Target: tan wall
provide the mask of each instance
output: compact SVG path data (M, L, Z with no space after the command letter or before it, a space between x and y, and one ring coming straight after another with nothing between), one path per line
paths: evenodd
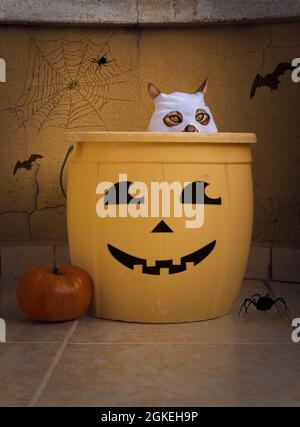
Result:
M255 211L254 240L288 244L300 244L300 191L299 187L300 167L300 84L292 83L289 72L282 76L279 90L271 92L269 88L259 88L253 100L249 99L250 87L257 72L266 73L272 71L279 62L289 61L300 55L300 23L263 25L174 28L121 29L14 27L0 27L0 56L7 61L7 83L0 83L1 175L0 188L1 207L0 216L0 240L62 240L66 239L65 216L65 202L58 185L59 170L68 145L64 138L65 128L79 130L146 130L153 106L146 89L148 81L152 81L164 91L193 91L206 75L209 80L208 101L220 131L257 132L259 143L253 150L254 160ZM34 164L31 170L20 169L13 175L15 164L29 157L33 152L44 156ZM112 62L100 72L89 58L105 52ZM75 90L68 82L72 80L79 81ZM100 87L99 72L103 81Z

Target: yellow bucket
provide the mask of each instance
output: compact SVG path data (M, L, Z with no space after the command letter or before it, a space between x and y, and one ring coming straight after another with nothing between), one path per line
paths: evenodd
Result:
M253 204L250 144L256 142L255 134L223 133L208 134L194 133L98 132L69 132L66 138L76 144L68 167L67 198L67 218L70 253L72 264L79 266L89 273L94 283L94 290L90 313L95 316L110 319L141 322L181 322L203 320L221 316L229 312L239 292L246 266L251 238L253 210ZM202 182L204 219L202 226L188 228L186 216L177 216L171 208L168 216L146 215L129 215L127 209L136 194L132 195L115 206L115 216L99 215L99 206L107 210L109 189L99 193L99 183L110 183L116 191L126 180L128 189L131 183L143 183L150 189L152 183L181 183L184 192L188 185ZM135 209L144 209L141 203L146 201L143 195L142 202L136 204ZM190 206L195 207L198 200L190 199ZM180 203L187 201L182 195L191 193L181 193Z

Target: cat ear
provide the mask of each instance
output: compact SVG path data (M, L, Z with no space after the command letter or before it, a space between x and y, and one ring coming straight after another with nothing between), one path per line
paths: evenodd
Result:
M207 89L207 77L201 84L197 90L196 89L195 93L199 92L203 93L203 96L205 96Z
M152 99L155 100L156 97L159 96L161 92L160 91L153 83L148 83L148 91Z

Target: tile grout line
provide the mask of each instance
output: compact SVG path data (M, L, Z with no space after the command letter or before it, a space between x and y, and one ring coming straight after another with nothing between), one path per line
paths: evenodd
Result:
M31 400L28 405L28 407L32 407L36 405L41 396L59 361L70 339L77 327L79 322L79 318L73 322L64 340L59 347L55 355L39 385Z
M4 343L7 344L38 344L36 345L43 344L60 344L64 341L12 341L8 340Z
M270 249L270 254L269 269L269 280L272 281L273 275L273 254L272 245Z
M283 280L279 279L273 279L271 280L267 280L271 283L278 284L282 283L290 285L300 285L300 282L298 281Z
M97 346L106 345L165 345L198 345L205 346L209 345L218 346L216 345L225 346L229 346L252 345L279 345L277 346L286 345L290 345L294 346L296 343L284 341L280 342L259 342L255 341L251 342L205 342L201 341L197 342L188 342L190 341L182 342L127 342L123 342L72 342L71 344L76 346L89 345Z

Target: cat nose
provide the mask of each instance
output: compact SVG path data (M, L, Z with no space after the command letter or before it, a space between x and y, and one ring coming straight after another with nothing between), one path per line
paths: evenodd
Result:
M193 125L189 125L191 124L188 125L184 128L184 132L198 132L197 128Z

